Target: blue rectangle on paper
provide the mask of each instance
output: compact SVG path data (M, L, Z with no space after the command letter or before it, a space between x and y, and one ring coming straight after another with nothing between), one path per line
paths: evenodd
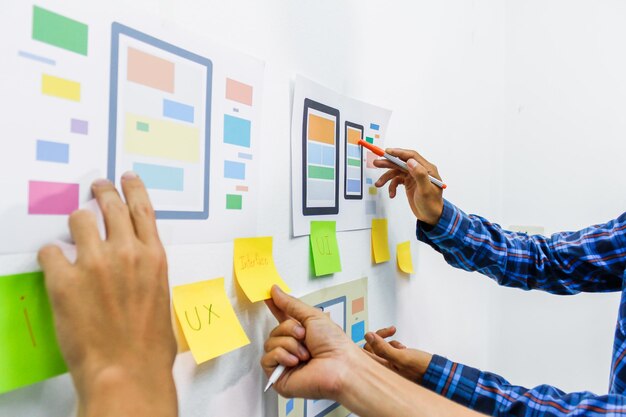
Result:
M294 407L294 399L292 398L288 400L287 399L286 406L286 411L285 415L289 415L290 412L293 411Z
M232 179L245 180L245 163L243 163L232 161L224 161L224 177Z
M334 147L330 146L326 146L322 145L322 165L330 167L334 167L335 165L335 151Z
M251 154L240 152L239 151L238 156L241 159L251 160L253 159L253 155Z
M307 148L307 163L313 164L322 165L322 146L318 143L312 141L308 141Z
M349 144L347 147L347 156L350 157L358 159L361 159L361 155L359 146Z
M361 181L359 180L348 179L347 182L347 192L354 193L360 193L361 191Z
M186 122L193 123L194 121L194 107L189 105L166 99L163 99L163 116L166 117Z
M356 343L360 342L360 341L364 340L365 332L365 321L361 321L356 323L351 326L351 334L352 340Z
M39 161L43 161L61 163L69 163L69 144L41 140L37 140L36 159Z
M141 177L147 189L155 189L177 191L184 191L184 171L182 168L141 163L133 163L133 171Z
M370 123L370 127L373 131L374 130L378 131L380 128L380 126L378 124Z
M373 182L372 178L366 178L366 184L371 185L373 184Z
M249 148L251 140L251 121L229 115L224 115L224 142L230 144L236 145Z

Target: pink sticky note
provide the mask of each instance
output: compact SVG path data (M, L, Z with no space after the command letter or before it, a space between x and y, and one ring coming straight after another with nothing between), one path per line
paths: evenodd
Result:
M78 209L79 205L79 184L38 181L29 181L29 195L28 214L58 215L67 215Z

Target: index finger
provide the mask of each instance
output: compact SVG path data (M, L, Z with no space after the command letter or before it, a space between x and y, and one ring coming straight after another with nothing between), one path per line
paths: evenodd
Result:
M429 168L432 164L423 157L417 152L413 150L410 150L398 148L390 148L385 150L388 154L397 157L401 159L406 162L410 159L414 159L422 165Z
M157 228L155 214L146 189L141 179L133 172L130 171L123 174L121 180L122 187L129 210L131 219L137 236L142 242L149 243L160 242Z
M95 180L92 186L92 191L102 211L107 232L107 239L114 240L126 240L133 237L133 228L126 204L122 201L112 182L105 179Z

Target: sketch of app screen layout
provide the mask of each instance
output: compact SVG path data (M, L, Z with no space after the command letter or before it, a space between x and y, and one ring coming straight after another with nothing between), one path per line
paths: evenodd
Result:
M364 126L347 121L345 123L345 159L344 164L345 180L344 195L345 199L363 199L362 186L363 171L362 156L362 147L358 145L358 141L363 139Z
M112 181L116 181L123 172L132 170L140 176L147 188L158 219L207 219L209 212L209 179L212 61L166 42L117 23L113 23L112 28L108 177Z
M316 215L339 214L339 132L340 114L338 110L306 98L304 104L302 156L303 206L303 215Z

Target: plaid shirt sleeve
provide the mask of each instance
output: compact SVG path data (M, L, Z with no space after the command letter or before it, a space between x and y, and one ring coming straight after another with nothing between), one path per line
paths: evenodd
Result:
M622 287L622 276L626 267L626 212L616 219L605 224L593 226L576 232L565 232L554 234L550 238L537 235L532 236L522 233L509 232L479 216L466 214L445 199L441 218L437 225L432 227L417 221L417 237L441 253L450 265L470 271L477 271L494 279L501 285L521 288L525 290L538 289L557 294L575 294L579 292L600 292L619 291Z
M435 354L423 378L422 385L427 388L445 397L479 412L495 416L523 416L528 417L541 415L542 417L585 416L626 416L626 397L618 394L598 395L588 392L565 393L548 385L541 385L531 389L512 385L500 376L450 361Z

